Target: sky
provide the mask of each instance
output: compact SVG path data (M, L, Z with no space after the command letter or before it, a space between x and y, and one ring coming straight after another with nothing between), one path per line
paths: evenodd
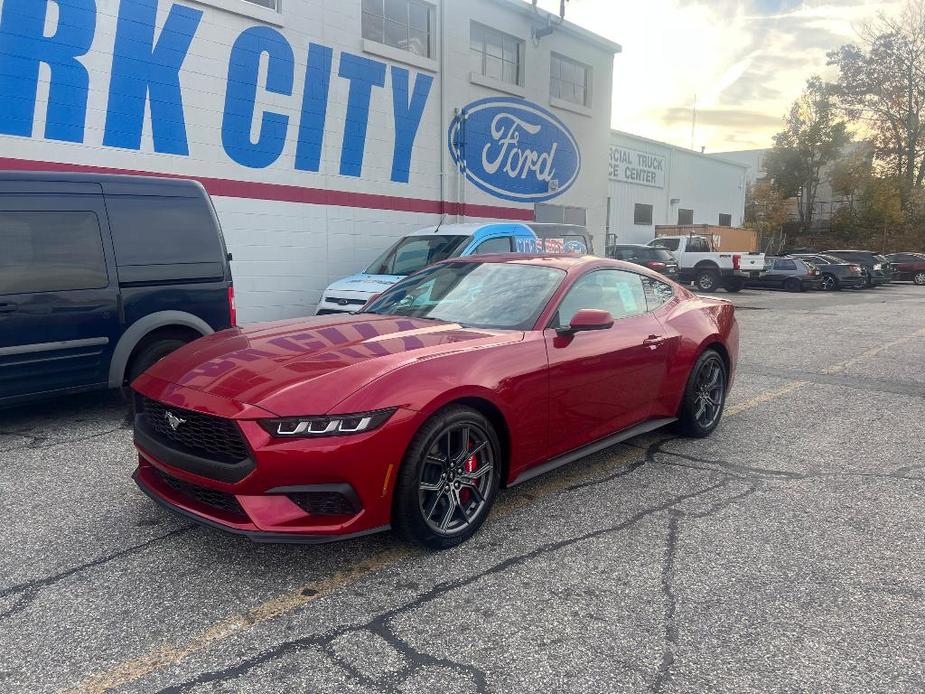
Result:
M782 128L783 117L811 74L835 77L825 58L828 51L856 40L858 27L882 13L894 14L901 4L894 0L568 0L566 18L620 44L624 51L615 57L612 127L684 147L704 148L708 152L734 151L771 146L773 135ZM559 0L540 0L540 7L558 13ZM692 109L697 100L697 126L692 139Z

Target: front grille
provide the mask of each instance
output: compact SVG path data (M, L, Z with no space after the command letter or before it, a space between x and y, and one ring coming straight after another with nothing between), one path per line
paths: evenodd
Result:
M163 482L180 494L200 503L227 513L246 518L246 514L234 495L219 491L197 486L175 478L159 470L156 470Z
M290 499L306 512L313 515L354 515L357 511L352 502L339 492L300 492L287 494Z
M182 409L170 407L149 398L142 397L140 405L142 414L148 433L163 444L186 453L228 464L237 463L249 457L249 451L241 433L235 422L231 420ZM168 421L168 413L184 421L174 430Z
M325 301L328 303L332 303L344 306L352 305L355 306L362 306L366 304L368 300L356 298L355 299L338 297L326 297Z

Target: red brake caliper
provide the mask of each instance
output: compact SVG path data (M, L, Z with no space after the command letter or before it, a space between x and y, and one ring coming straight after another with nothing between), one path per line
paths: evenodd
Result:
M467 460L464 466L464 469L467 474L471 474L477 469L477 459L475 454L472 454ZM460 498L463 503L467 502L471 496L471 490L465 488L460 491ZM467 447L471 448L473 442L469 441Z

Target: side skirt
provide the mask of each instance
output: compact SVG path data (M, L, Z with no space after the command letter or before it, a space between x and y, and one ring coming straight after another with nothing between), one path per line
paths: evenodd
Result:
M536 466L527 469L520 473L517 478L509 483L507 487L512 487L546 473L557 468L600 451L629 439L663 427L675 422L677 418L664 418L647 421L567 453Z

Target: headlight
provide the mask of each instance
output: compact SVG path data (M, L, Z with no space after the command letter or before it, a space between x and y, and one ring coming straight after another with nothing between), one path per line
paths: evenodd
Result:
M305 438L359 434L373 430L381 426L396 412L397 407L369 412L345 415L313 416L260 420L260 426L275 438Z

